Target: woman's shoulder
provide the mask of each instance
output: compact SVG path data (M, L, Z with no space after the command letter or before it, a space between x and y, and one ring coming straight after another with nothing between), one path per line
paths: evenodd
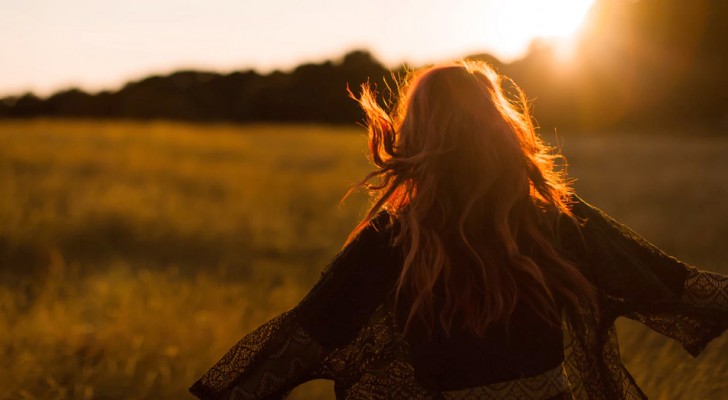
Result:
M604 242L608 238L628 237L640 240L641 238L624 225L618 222L601 209L591 204L576 194L572 194L569 204L569 208L571 215L562 214L559 220L558 231L562 244L570 245L568 247L579 247L584 251L588 251L587 247L593 247L594 243L588 243L592 241Z
M599 218L608 217L606 213L597 207L591 204L578 195L574 193L571 197L569 204L570 210L577 219L584 223L595 217Z
M394 246L394 241L399 231L399 222L397 217L386 210L382 209L373 216L363 228L360 232L363 238L371 239L375 239L375 243L385 246Z

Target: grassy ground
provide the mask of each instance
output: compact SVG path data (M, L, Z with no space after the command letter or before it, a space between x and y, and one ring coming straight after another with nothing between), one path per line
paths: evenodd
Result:
M333 127L195 125L189 124L37 120L0 123L0 327L0 388L0 399L31 398L48 399L185 398L187 387L247 331L297 303L363 213L367 200L355 195L342 207L337 207L342 194L367 171L362 133L360 129ZM579 193L678 258L710 270L728 272L728 174L728 138L706 135L664 136L619 133L565 136L562 141ZM718 339L696 360L675 345L632 322L619 322L624 361L652 399L728 398L728 338ZM330 384L312 384L295 391L293 398L320 398L330 391Z

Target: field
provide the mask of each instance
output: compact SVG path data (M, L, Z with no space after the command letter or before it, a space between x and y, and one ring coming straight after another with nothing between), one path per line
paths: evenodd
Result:
M356 128L281 125L250 126L185 124L166 122L30 121L0 121L0 327L0 399L150 399L187 398L186 388L246 332L298 302L364 212L368 200L357 194L340 206L341 195L368 171L363 130ZM580 195L628 225L672 255L705 269L728 274L728 136L699 132L683 135L636 132L565 134L559 139ZM718 338L695 360L678 346L630 321L618 321L623 358L641 386L654 399L728 399L728 337ZM297 389L291 398L331 398L331 384L318 382Z

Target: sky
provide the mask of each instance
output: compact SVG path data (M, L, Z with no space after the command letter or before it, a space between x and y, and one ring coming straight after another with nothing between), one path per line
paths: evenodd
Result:
M231 0L0 0L0 97L32 91L42 96L75 86L93 92L106 89L115 90L126 82L154 74L163 74L184 68L224 72L252 68L261 72L290 69L303 62L319 62L340 57L352 49L367 49L390 67L406 62L418 65L487 52L507 61L521 57L534 37L568 38L577 32L593 0Z

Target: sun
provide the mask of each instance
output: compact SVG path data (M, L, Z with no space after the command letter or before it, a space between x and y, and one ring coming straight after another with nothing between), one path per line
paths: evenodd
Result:
M575 34L582 24L587 13L595 0L550 0L546 1L532 0L516 0L511 2L514 6L519 3L521 6L523 22L531 30L533 37L567 37Z
M497 0L489 3L484 13L487 17L489 23L485 25L483 34L498 36L498 51L513 56L522 53L534 39L542 39L554 44L559 52L567 53L568 47L572 45L587 15L595 0Z

